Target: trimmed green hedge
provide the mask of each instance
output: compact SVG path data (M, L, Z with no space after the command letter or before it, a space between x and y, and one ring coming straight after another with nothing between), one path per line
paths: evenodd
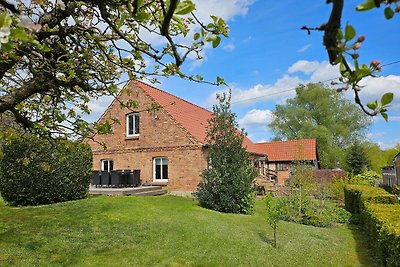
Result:
M399 261L400 253L400 205L378 204L366 203L364 211L362 215L363 228L367 235L370 242L369 243L380 258L380 263L385 266L400 266L400 259Z
M66 201L85 198L88 194L88 190L91 178L92 156L91 150L89 146L81 143L62 140L54 140L51 144L47 141L34 137L30 137L23 139L16 139L7 144L2 147L3 156L0 162L0 192L3 199L11 205L17 206L38 205L47 204Z
M393 204L398 203L397 197L389 193L381 188L364 185L347 185L344 192L345 194L345 206L348 211L354 214L360 214L362 211L364 203L374 203L389 204Z
M400 206L397 197L380 188L376 188L371 186L353 185L349 185L345 187L345 201L346 209L358 217L361 226L369 239L369 243L373 250L378 256L380 265L385 266L400 266L399 255L400 257Z

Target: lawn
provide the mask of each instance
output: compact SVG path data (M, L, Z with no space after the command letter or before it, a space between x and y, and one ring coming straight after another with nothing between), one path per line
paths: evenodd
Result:
M0 266L373 266L367 251L361 241L357 231L344 226L332 228L319 228L284 222L280 223L278 231L278 248L273 248L271 244L272 230L266 223L263 214L263 202L258 201L253 215L240 215L224 214L200 208L193 199L171 196L149 197L103 197L105 196L45 206L16 208L6 206L0 199Z

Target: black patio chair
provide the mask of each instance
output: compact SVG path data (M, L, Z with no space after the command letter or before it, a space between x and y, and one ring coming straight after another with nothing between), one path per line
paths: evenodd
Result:
M141 183L140 178L140 170L134 170L133 173L133 185L134 187L138 187Z
M92 172L92 185L94 185L96 187L100 185L101 184L100 181L100 172L97 170L93 171Z
M115 170L114 170L110 172L110 174L111 182L110 180L111 187L116 186L114 187L119 187L119 174L118 176L119 171Z
M125 172L126 182L126 186L134 186L134 177L132 172L130 170L129 172Z
M101 175L100 179L101 183L101 187L105 186L108 187L109 187L110 183L110 179L109 172L107 171L101 171Z

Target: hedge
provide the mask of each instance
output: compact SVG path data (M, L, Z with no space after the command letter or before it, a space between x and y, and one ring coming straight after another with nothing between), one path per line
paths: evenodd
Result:
M353 185L348 185L345 189L345 201L346 209L355 215L359 218L359 222L369 241L370 246L377 255L382 266L400 266L399 256L400 254L400 206L397 197L389 193L383 189L369 186Z
M399 261L400 253L400 205L382 204L377 204L367 203L362 215L363 229L367 235L370 244L378 256L381 264L385 266L400 266L400 259Z
M385 190L381 188L364 185L347 185L344 192L345 194L345 206L348 211L354 214L361 214L363 207L363 203L373 203L390 204L394 204L399 202L396 196L389 193Z
M34 137L28 137L23 139L16 139L6 144L2 148L3 156L0 162L0 192L3 199L11 205L16 206L38 205L47 204L85 198L88 194L88 190L91 178L92 157L92 153L89 146L78 142L74 142L63 140L54 140L51 142Z

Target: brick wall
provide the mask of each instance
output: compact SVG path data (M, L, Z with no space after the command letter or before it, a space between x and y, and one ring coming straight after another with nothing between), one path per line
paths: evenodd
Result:
M99 144L90 140L85 141L91 146L94 155L93 162L93 169L101 169L101 159L112 159L114 162L114 169L140 169L142 182L148 181L149 183L153 183L153 159L156 157L167 157L169 162L168 167L169 177L168 184L161 184L167 186L168 191L178 191L182 192L195 191L197 185L200 180L200 174L203 169L207 167L206 152L200 143L196 140L167 113L162 108L157 111L142 111L148 109L153 100L139 88L133 87L133 83L129 83L123 90L119 97L121 102L125 102L129 99L137 100L140 106L135 110L140 111L140 133L138 138L126 138L126 131L125 116L133 111L126 108L121 108L118 101L114 101L100 119L99 122L103 122L110 117L115 117L119 119L122 124L115 124L113 133L108 135L99 135L95 136L95 141L102 143L103 141L107 146L106 150ZM129 95L125 93L129 91Z
M396 156L394 162L395 160L396 176L396 181L397 179L396 184L399 185L400 185L400 155L398 155Z

